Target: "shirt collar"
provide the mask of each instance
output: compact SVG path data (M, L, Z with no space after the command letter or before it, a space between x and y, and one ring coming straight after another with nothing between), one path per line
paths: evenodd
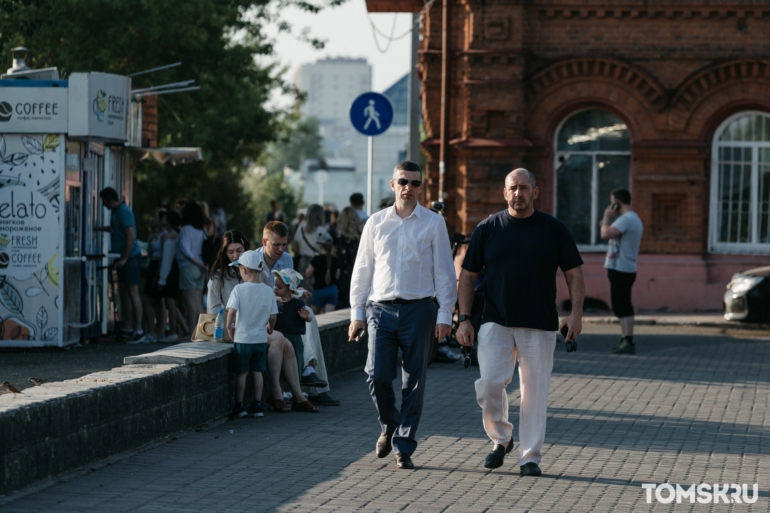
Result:
M419 220L421 217L421 213L422 207L418 202L414 209L412 214L403 219L408 219L409 217L416 216ZM395 211L395 205L388 207L387 215L393 216L399 218L398 214Z

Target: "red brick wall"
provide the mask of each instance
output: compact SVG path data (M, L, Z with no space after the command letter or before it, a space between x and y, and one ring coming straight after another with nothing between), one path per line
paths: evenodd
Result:
M553 210L553 138L558 124L580 108L597 107L611 111L627 123L632 140L631 185L634 206L646 226L642 247L644 253L705 254L707 247L711 139L718 124L734 112L750 109L770 110L770 3L757 1L691 1L635 0L616 2L591 0L478 2L456 0L450 4L449 143L446 185L449 229L469 234L478 222L491 213L506 208L501 194L505 171L524 165L536 174L541 191L536 207L549 212ZM425 15L420 59L425 127L430 138L425 147L429 156L427 197L436 198L441 66L441 5L437 1Z

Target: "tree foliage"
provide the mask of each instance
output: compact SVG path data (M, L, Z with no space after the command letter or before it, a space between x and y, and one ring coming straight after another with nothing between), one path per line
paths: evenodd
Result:
M267 145L252 173L247 174L243 181L243 188L249 195L250 203L256 211L257 221L254 228L257 236L261 233L262 226L270 209L269 202L274 199L286 215L287 223L294 219L302 200L302 191L297 191L288 183L283 169L287 167L297 170L306 159L317 159L323 157L322 138L319 132L319 121L314 118L304 118L300 116L299 110L295 108L281 116L280 126L276 140Z
M267 214L270 210L269 202L275 199L286 216L286 222L290 224L295 219L301 200L301 191L295 191L286 180L283 173L266 173L263 168L255 168L256 171L248 173L244 176L242 183L244 191L248 194L249 201L255 212L255 222L250 230L244 229L244 233L253 233L253 241L261 238L262 229L267 219Z
M304 118L299 116L297 109L283 120L276 139L267 146L259 162L266 168L268 173L275 173L282 172L285 166L297 170L306 159L319 159L323 157L323 140L319 130L319 120L313 117Z
M201 90L159 96L159 146L202 147L204 162L174 167L143 160L135 168L134 209L140 216L149 214L158 201L184 197L218 203L226 207L232 227L253 226L256 214L240 184L245 172L244 162L258 160L267 142L273 140L282 128L278 116L266 107L271 92L277 88L290 89L280 78L280 70L271 58L273 46L264 29L269 23L278 24L280 30L291 30L290 25L280 20L281 7L290 4L312 11L321 7L301 0L187 0L180 2L149 0L0 0L0 54L10 61L10 49L21 44L31 49L26 62L33 68L58 67L64 77L73 72L101 71L125 75L179 61L182 66L135 77L131 87L137 88L194 79ZM320 41L309 40L316 46L323 45Z

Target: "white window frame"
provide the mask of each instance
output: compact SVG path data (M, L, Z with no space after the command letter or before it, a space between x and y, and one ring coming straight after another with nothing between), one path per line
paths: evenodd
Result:
M765 149L770 148L770 141L723 142L719 140L729 126L738 119L745 116L758 115L770 119L770 113L752 110L739 112L725 119L718 127L712 140L711 177L711 184L709 214L709 253L738 254L770 254L770 242L766 243L757 242L759 238L759 216L758 212L759 202L759 161L758 157L759 149ZM751 173L750 204L749 215L751 226L751 234L752 242L743 243L729 242L719 242L719 149L728 147L752 148Z
M572 156L590 156L592 160L591 195L591 240L595 240L599 230L599 222L604 213L599 211L595 199L599 194L598 171L596 155L619 156L629 156L629 189L631 193L631 178L630 161L631 151L609 151L558 151L558 141L559 135L566 121L582 112L593 110L603 110L615 116L615 114L605 109L591 107L572 112L561 120L554 134L553 145L554 151L553 174L553 196L554 214L558 218L558 169L560 165L559 159L563 157L565 162ZM576 244L579 252L606 252L608 247L607 242L597 244Z

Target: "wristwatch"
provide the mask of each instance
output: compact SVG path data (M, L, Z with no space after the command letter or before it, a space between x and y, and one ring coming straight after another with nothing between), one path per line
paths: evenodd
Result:
M468 315L462 314L458 316L458 323L465 322L463 321L468 321L472 318Z

